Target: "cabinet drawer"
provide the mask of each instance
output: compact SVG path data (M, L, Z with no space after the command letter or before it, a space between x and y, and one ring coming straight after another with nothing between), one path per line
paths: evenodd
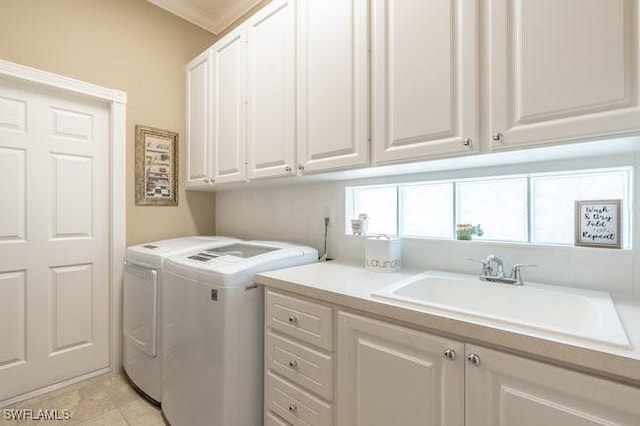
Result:
M267 368L276 372L302 387L315 393L329 401L333 401L333 357L316 351L267 331L265 343L265 354L267 361Z
M332 406L323 402L273 374L272 372L268 372L266 376L266 384L265 409L273 412L292 425L327 426L333 425L333 411Z
M265 421L265 426L289 426L289 423L286 422L281 419L275 415L270 411L269 411L266 416Z
M266 298L265 317L265 322L268 327L298 339L326 350L331 351L333 346L333 320L332 309L333 308L304 300L269 291Z

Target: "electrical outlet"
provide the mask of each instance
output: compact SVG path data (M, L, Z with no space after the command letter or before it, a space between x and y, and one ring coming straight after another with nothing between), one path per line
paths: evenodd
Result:
M330 206L325 206L323 209L323 218L328 218L329 220L329 226L332 226L334 222L334 208Z

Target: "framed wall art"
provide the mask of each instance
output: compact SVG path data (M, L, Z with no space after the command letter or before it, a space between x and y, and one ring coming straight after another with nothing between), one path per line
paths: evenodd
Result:
M611 248L621 248L621 228L620 224L621 212L621 200L616 199L612 200L584 200L575 202L575 246Z
M173 206L178 205L178 133L146 126L136 125L135 129L136 139L135 150L136 154L135 163L136 205L150 205Z

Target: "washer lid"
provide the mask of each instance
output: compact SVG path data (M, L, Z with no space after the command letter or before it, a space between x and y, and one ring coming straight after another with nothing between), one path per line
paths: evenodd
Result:
M205 246L209 247L216 244L230 244L241 241L235 238L212 236L197 236L195 237L186 237L164 240L133 246L128 247L126 253L125 258L127 261L150 267L161 267L163 262L164 258L178 253L195 249Z
M204 263L216 258L223 257L228 261L234 261L229 258L242 259L247 259L280 249L278 247L274 247L253 245L238 243L220 247L213 247L207 248L197 253L192 254L187 258Z

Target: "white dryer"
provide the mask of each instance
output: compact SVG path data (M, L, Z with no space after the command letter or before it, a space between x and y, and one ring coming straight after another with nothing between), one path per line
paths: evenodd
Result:
M159 405L162 395L162 351L161 314L162 299L161 272L164 260L168 256L205 246L209 247L230 244L241 241L235 238L202 236L177 238L128 247L125 256L123 300L123 366L126 374L136 389L149 399Z
M163 274L165 297L164 361L163 365L164 383L162 403L164 415L172 426L214 425L219 426L256 426L262 424L262 363L263 355L262 334L263 314L262 289L255 284L256 273L316 262L318 258L317 249L278 242L252 241L216 248L209 248L169 257L165 263Z

